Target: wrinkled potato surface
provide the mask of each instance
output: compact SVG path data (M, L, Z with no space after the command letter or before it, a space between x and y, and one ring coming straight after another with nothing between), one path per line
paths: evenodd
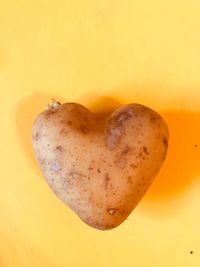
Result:
M106 118L99 119L82 105L74 103L61 104L57 102L52 105L45 111L38 116L33 126L33 143L35 154L41 169L52 191L77 214L84 222L93 227L102 230L111 229L122 223L129 215L141 199L153 180L165 159L168 146L168 128L166 124L159 114L152 110L140 104L130 104L120 107Z

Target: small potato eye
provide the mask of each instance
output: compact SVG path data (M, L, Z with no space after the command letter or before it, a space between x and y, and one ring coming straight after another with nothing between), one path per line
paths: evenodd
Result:
M114 208L110 208L109 210L108 208L108 213L112 215L114 215L116 213L116 209Z

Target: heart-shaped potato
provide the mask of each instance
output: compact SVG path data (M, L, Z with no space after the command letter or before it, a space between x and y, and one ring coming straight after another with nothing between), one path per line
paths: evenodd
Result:
M152 110L140 104L130 104L122 106L105 118L98 118L82 105L74 103L61 104L55 101L49 108L38 116L33 127L33 143L35 154L44 175L49 185L55 194L75 212L86 223L95 228L104 230L114 228L124 221L139 202L150 185L165 159L168 145L168 128L166 124L159 114Z

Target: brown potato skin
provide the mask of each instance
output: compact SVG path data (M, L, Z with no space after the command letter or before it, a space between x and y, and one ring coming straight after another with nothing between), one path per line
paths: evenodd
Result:
M47 181L53 192L65 203L73 210L74 210L83 221L92 227L103 230L111 229L122 223L129 215L141 199L153 180L165 159L167 153L169 133L168 128L165 122L158 113L140 104L130 104L120 107L106 118L102 119L97 119L93 114L80 104L72 103L66 103L49 109L39 115L33 125L33 145L36 157Z

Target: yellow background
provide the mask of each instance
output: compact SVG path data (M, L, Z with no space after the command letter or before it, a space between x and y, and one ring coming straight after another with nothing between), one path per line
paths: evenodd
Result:
M143 0L139 1L133 0L72 0L63 1L43 0L0 0L0 97L1 103L0 126L0 267L77 267L88 266L105 267L109 266L162 267L200 267L200 44L200 0L194 0ZM80 221L76 215L55 197L42 177L34 158L31 145L31 127L34 119L52 97L64 101L77 101L96 111L103 111L113 109L121 103L138 102L147 105L161 113L168 123L170 130L170 145L167 160L151 188L126 222L114 230L104 232L92 229Z

